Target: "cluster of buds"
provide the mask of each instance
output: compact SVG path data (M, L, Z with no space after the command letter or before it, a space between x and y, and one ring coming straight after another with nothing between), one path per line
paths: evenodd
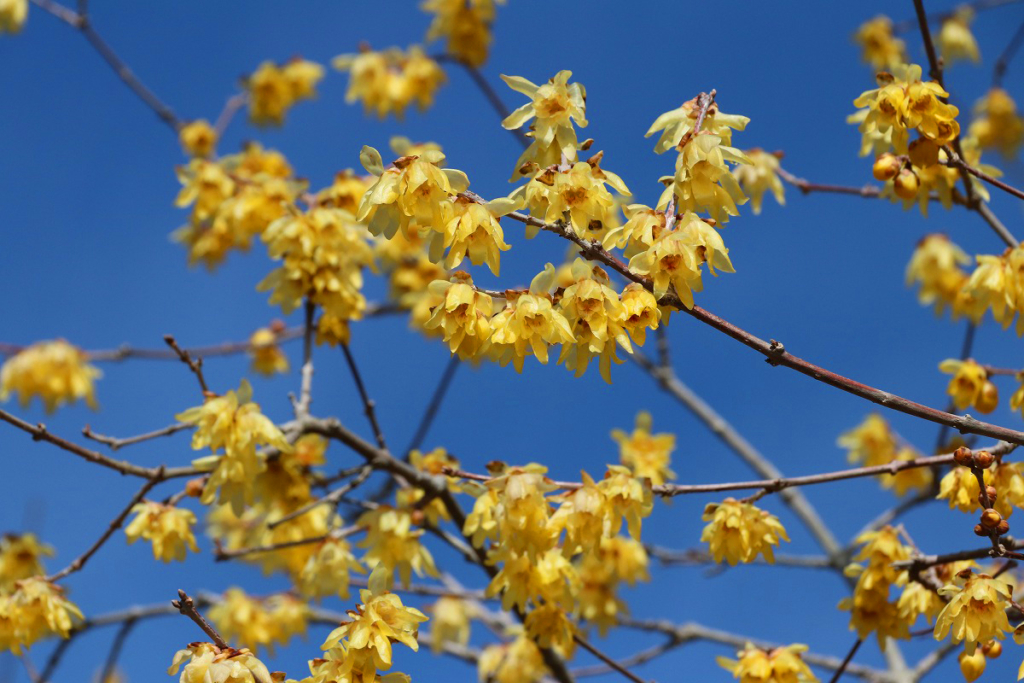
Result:
M975 534L979 536L1002 536L1009 532L1009 524L997 510L993 507L997 498L997 489L991 485L985 485L980 491L978 499L983 509L981 514L980 521L974 528ZM997 460L990 452L982 450L975 453L965 446L961 446L954 453L953 457L956 464L969 468L979 478L979 482L983 482L983 473Z

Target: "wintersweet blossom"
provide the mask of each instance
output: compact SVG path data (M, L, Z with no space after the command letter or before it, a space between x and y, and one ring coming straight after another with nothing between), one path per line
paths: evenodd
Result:
M168 675L176 675L184 663L184 667L179 678L180 683L203 683L214 680L218 683L274 683L271 675L266 666L247 649L226 648L222 649L212 643L196 642L175 654L171 665L168 669Z
M529 121L535 119L532 129L527 135L533 138L532 142L516 162L513 180L518 177L524 164L531 162L542 168L561 163L563 158L570 163L576 160L579 145L574 124L582 128L586 127L586 91L581 83L567 83L573 72L563 69L548 81L539 86L522 77L501 75L502 80L512 89L528 97L531 101L519 107L502 121L502 126L509 130L519 129Z
M179 141L184 151L191 156L205 158L211 156L218 140L217 132L206 119L199 119L182 126L179 132Z
M785 529L776 517L752 504L729 498L718 504L712 503L706 505L702 519L709 523L702 532L701 541L709 543L709 551L717 564L724 560L733 566L741 562L746 563L753 562L758 555L763 555L768 564L774 562L773 546L779 545L780 539L789 542Z
M947 388L947 392L952 398L954 403L958 410L964 410L973 405L979 412L986 414L991 412L998 406L998 389L988 378L987 373L984 368L972 359L963 360L953 359L946 359L939 364L940 371L953 375Z
M18 33L23 26L27 18L28 10L28 0L0 0L0 34L5 33Z
M195 515L192 511L174 506L151 501L144 501L134 506L132 510L137 515L125 528L128 543L132 544L141 538L151 542L154 557L164 562L173 560L184 561L188 550L199 552L192 529L196 521Z
M611 438L619 444L621 463L632 470L637 477L650 479L653 485L659 485L676 478L676 474L669 468L671 461L671 453L675 449L676 441L675 435L668 433L652 434L653 421L649 412L641 411L636 415L634 431L630 434L618 429L611 430Z
M64 340L59 339L54 341L39 342L27 347L7 359L0 368L0 401L7 401L12 394L17 394L20 405L26 408L33 398L39 397L49 414L63 404L71 404L83 399L93 410L97 408L95 396L94 381L103 375L95 366L89 364L87 354Z
M948 598L948 602L936 619L934 634L936 640L942 640L949 636L954 644L963 642L965 651L971 656L979 645L991 639L1003 640L1006 632L1014 631L1008 621L1006 612L1013 594L1013 587L1005 581L985 574L975 574L969 569L959 573L954 581L940 589L940 594Z
M10 590L17 581L35 576L45 575L45 571L42 561L44 557L52 557L56 553L50 545L41 542L35 534L28 532L21 534L6 533L0 536L0 592Z
M795 644L766 650L747 643L743 650L738 651L736 660L721 656L716 658L717 663L732 674L741 683L814 683L818 680L801 657L801 653L807 651L807 645Z

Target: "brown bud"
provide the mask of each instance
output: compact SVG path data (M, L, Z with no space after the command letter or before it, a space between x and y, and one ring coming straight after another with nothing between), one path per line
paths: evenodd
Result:
M1000 521L996 528L998 535L1002 536L1009 533L1010 527L1009 523L1005 519Z
M985 644L982 648L982 650L986 657L993 659L998 658L1002 653L1002 646L1000 642L993 640Z
M994 486L987 485L985 489L986 494L991 502L995 502L997 498L997 491Z
M874 163L872 168L872 172L875 179L883 182L892 179L899 173L901 162L892 154L887 153L879 156Z
M980 520L982 526L988 529L995 529L1001 521L1003 521L1001 516L995 509L989 508L983 511Z
M986 469L992 465L996 458L988 451L978 451L973 455L974 467L981 469Z
M205 479L204 477L189 479L185 486L185 492L187 496L197 498L200 496L204 487Z
M412 509L410 513L410 519L413 525L419 526L423 524L425 519L425 516L423 511L419 509Z
M278 335L284 332L286 328L286 325L284 321L280 319L275 319L271 321L269 326L271 331L276 335Z
M987 530L979 524L976 524L973 530L977 536L987 536L988 534Z
M973 464L973 455L971 450L965 446L960 446L953 454L953 460L959 465L967 467L971 467Z

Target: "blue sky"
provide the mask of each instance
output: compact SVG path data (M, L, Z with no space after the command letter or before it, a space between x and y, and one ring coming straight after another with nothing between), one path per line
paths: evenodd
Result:
M129 92L74 30L33 7L23 34L0 39L0 199L3 204L0 342L25 343L62 336L87 349L158 345L168 332L188 346L241 339L279 314L254 287L271 266L264 253L234 254L215 274L187 267L184 252L167 238L186 218L175 206L175 165L184 161L174 135ZM673 159L655 155L643 134L657 115L712 87L722 110L752 118L734 145L785 150L784 167L811 180L851 185L870 182L870 162L856 157L860 136L845 121L853 99L874 82L849 37L861 22L884 10L899 19L912 17L912 2L677 3L611 4L514 0L499 10L493 53L483 72L511 107L522 98L499 84L498 73L522 75L538 83L565 68L588 88L588 136L642 203L654 203ZM768 199L760 217L744 207L724 232L737 273L707 280L699 304L760 336L782 340L789 351L853 378L941 408L946 402L938 361L958 354L965 326L934 317L903 285L903 271L914 244L927 232L945 231L970 253L998 253L1003 246L977 215L934 208L930 220L894 205L851 197L801 196L789 188L784 209ZM494 366L461 369L426 445L444 445L474 471L490 460L547 463L556 477L571 478L618 460L610 429L631 427L637 410L651 410L656 428L678 436L674 467L685 484L752 478L750 470L631 363L615 368L611 388L592 370L584 378L530 361L522 375ZM215 117L242 75L266 59L283 60L295 54L323 63L367 40L375 48L419 42L429 21L413 2L374 3L140 3L94 0L93 24L144 81L184 118ZM298 104L282 129L255 129L239 118L219 147L226 153L250 138L282 151L314 188L327 185L337 170L355 166L364 143L384 150L392 134L442 143L450 165L468 172L475 191L490 197L510 192L507 177L521 150L462 71L454 67L430 112L378 123L343 101L348 77L330 70L316 101ZM677 373L789 475L842 469L847 461L834 439L869 414L874 406L785 369L772 368L743 346L682 315L669 328ZM696 622L767 640L808 643L814 651L842 656L854 641L838 604L846 589L835 575L803 569L740 567L708 580L699 569L655 568L653 583L626 592L635 615ZM135 490L136 484L2 427L0 441L7 485L0 501L0 528L34 530L58 549L57 569L86 548ZM87 614L171 599L177 588L221 590L237 583L253 593L284 589L287 581L242 565L214 564L206 552L184 564L156 565L143 545L128 547L119 533L81 573L66 580L73 598ZM447 361L446 349L411 332L403 319L377 319L355 326L352 345L390 443L406 444ZM130 435L163 426L196 401L194 379L177 363L139 361L103 367L98 413L77 406L46 417L38 407L16 413L74 438L86 423L103 434ZM130 680L159 680L174 651L200 635L187 620L167 617L136 629L121 661ZM894 499L871 479L809 489L806 494L843 541ZM314 408L370 436L340 352L318 351ZM560 261L566 246L548 234L526 242L517 224L507 225L501 285L523 285L549 261ZM692 496L661 506L644 526L646 539L675 549L698 546L705 497ZM927 553L977 546L966 516L934 504L907 517L908 528ZM727 680L713 660L730 649L697 643L640 669L643 678L674 681L682 664L696 680ZM1017 30L1024 8L1013 6L980 14L975 25L987 66ZM113 632L95 632L73 644L55 681L84 680L99 667ZM978 331L974 356L995 365L1019 366L1020 341L987 321ZM476 677L465 665L423 654L402 656L397 667L419 680ZM958 64L946 76L955 104L968 109L990 82L989 68ZM271 379L253 378L256 399L274 418L286 420L297 374ZM186 436L121 451L139 464L184 463L192 458ZM325 631L281 652L271 666L301 678ZM247 370L246 358L209 360L206 374L214 390L234 388ZM936 426L888 412L898 432L924 451L935 442ZM793 539L786 552L816 553L812 540L776 498L763 505L781 517ZM599 645L623 656L655 641L624 632ZM1021 235L1021 205L997 196L992 206L1011 230ZM1004 383L992 421L1019 429L1021 418L1006 405L1014 386ZM1014 672L1023 654L1010 645L989 680ZM463 581L482 586L482 573L438 551ZM26 681L19 662L0 657L0 681ZM1020 96L1023 62L1011 66L1005 86ZM352 464L356 457L334 444L329 451L331 466ZM911 662L932 647L927 638L903 647ZM856 661L880 664L875 642L867 642ZM1024 182L1024 169L1016 162L1003 166L1013 184ZM905 36L916 62L924 59L916 33ZM952 660L933 677L954 676ZM51 646L31 650L39 664ZM929 1L931 11L953 6ZM483 270L479 282L497 283ZM371 299L383 286L370 282Z

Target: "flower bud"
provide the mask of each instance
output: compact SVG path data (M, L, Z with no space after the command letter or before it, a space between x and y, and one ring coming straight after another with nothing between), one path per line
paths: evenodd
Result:
M985 489L986 494L991 502L995 502L997 498L997 491L995 487L988 484Z
M926 138L920 138L910 144L908 152L911 162L915 167L924 168L938 164L939 150L939 146L933 141Z
M982 675L986 667L986 660L984 655L979 648L972 656L963 651L959 656L959 663L962 675L968 683L972 683Z
M973 530L977 536L987 536L988 534L987 530L979 524L976 524Z
M1005 520L1001 520L996 528L997 533L1001 536L1006 534L1010 531L1010 527L1009 522Z
M892 154L886 153L879 156L874 163L872 168L872 172L875 179L883 182L891 179L895 177L899 171L900 165L900 161Z
M979 412L986 414L991 413L998 405L998 388L990 381L986 380L982 388L975 405Z
M917 195L919 187L919 180L916 174L912 171L904 168L895 178L893 182L894 190L897 197L907 200L914 199Z
M1002 520L1002 516L995 509L989 508L983 511L980 520L982 526L988 529L995 529Z
M202 493L205 483L205 477L197 477L199 478L194 478L187 481L185 487L185 492L188 497L198 498Z
M990 659L998 658L1002 653L1002 644L997 641L993 640L986 643L982 648L983 653Z
M959 465L967 467L971 467L973 464L973 455L971 450L965 446L958 447L953 454L954 461Z
M974 467L981 469L986 469L990 467L995 460L994 456L988 451L980 451L974 454Z

